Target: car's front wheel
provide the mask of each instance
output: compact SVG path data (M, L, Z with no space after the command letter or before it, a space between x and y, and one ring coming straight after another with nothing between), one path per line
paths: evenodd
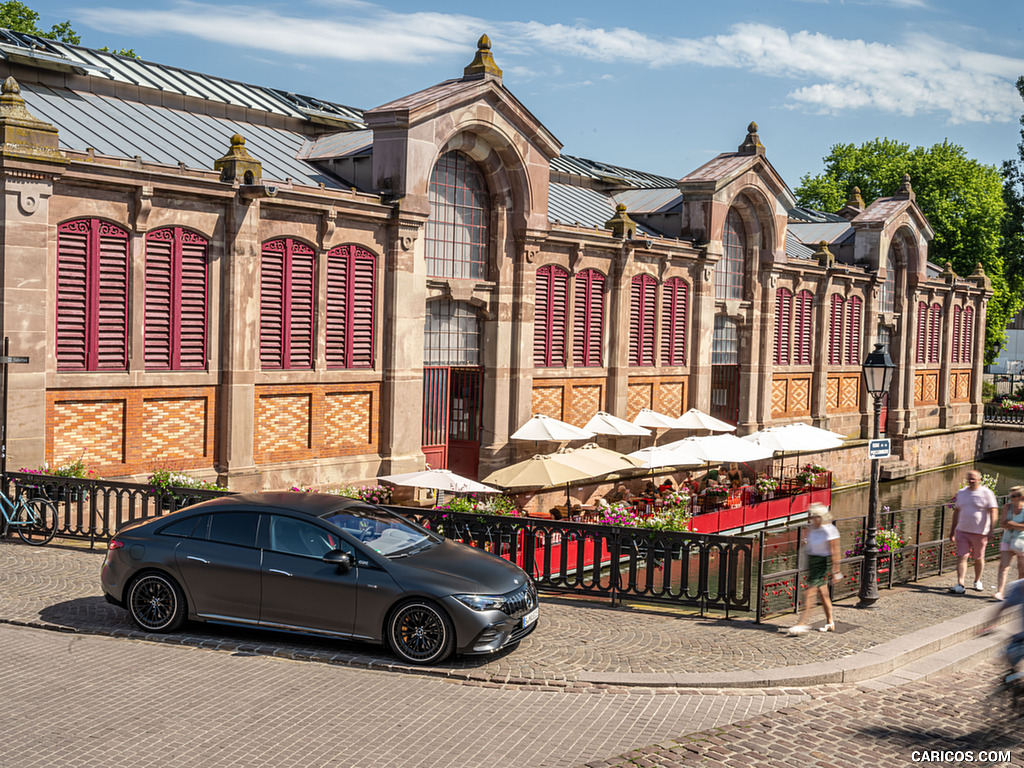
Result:
M132 582L128 592L127 606L132 619L141 628L146 631L160 633L173 632L184 623L186 616L186 603L184 594L176 582L170 577L160 573L146 573Z
M390 616L387 629L387 636L390 647L403 661L413 664L423 665L441 662L451 654L454 646L454 631L451 620L443 609L429 601L421 600L412 600L399 605Z

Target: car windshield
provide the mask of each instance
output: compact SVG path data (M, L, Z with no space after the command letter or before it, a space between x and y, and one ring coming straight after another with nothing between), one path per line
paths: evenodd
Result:
M439 538L408 520L380 508L360 505L353 505L341 510L333 511L325 514L320 518L343 530L384 556L393 558L402 557L435 545Z

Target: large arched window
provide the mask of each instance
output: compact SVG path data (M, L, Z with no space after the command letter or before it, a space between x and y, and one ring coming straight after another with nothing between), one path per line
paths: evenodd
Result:
M539 367L564 367L566 363L566 341L567 333L569 272L555 265L547 265L537 269L536 278L534 328L534 366Z
M427 303L424 340L424 366L472 367L482 365L482 327L478 314L472 306L466 303L446 300L435 300Z
M880 287L879 298L879 312L884 313L893 313L895 308L896 267L890 251L890 255L886 257L885 270L885 277Z
M279 369L309 369L313 367L313 321L315 266L315 252L309 245L291 238L281 238L264 242L261 255L260 354L262 368L266 370Z
M146 368L150 370L201 370L206 368L207 318L208 241L203 236L180 227L168 227L152 231L146 237L144 349Z
M674 277L665 281L662 291L662 329L661 364L665 366L681 366L686 364L686 342L688 299L688 286L682 278Z
M58 371L126 370L127 366L128 304L128 232L116 225L97 219L80 219L63 223L58 228L56 332L56 356Z
M593 269L585 269L575 276L573 319L573 365L580 367L600 367L602 363L602 350L604 303L604 275Z
M632 280L631 291L629 348L629 366L653 366L655 362L655 322L657 281L651 275L636 275Z
M734 208L728 213L723 233L723 255L716 265L715 274L715 296L719 299L741 299L743 295L743 271L746 242L742 219Z
M327 279L325 333L325 357L328 368L372 368L374 364L374 332L375 256L367 250L354 245L343 245L331 249L327 254Z
M490 206L485 178L478 165L461 151L450 151L442 156L434 167L429 188L431 211L425 230L425 249L428 275L434 277L484 279L486 275Z

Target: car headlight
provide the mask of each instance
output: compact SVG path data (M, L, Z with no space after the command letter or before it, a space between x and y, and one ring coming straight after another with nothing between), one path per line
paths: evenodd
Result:
M480 611L493 610L498 610L505 611L507 604L505 598L500 595L457 594L452 596L457 600L474 610Z

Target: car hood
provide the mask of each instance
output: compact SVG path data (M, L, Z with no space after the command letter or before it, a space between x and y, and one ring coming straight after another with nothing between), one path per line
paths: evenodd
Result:
M475 548L445 539L434 547L403 558L388 560L387 568L398 584L406 591L417 592L425 591L440 596L463 593L484 594L503 594L521 587L528 579L526 573L515 565L503 559Z

